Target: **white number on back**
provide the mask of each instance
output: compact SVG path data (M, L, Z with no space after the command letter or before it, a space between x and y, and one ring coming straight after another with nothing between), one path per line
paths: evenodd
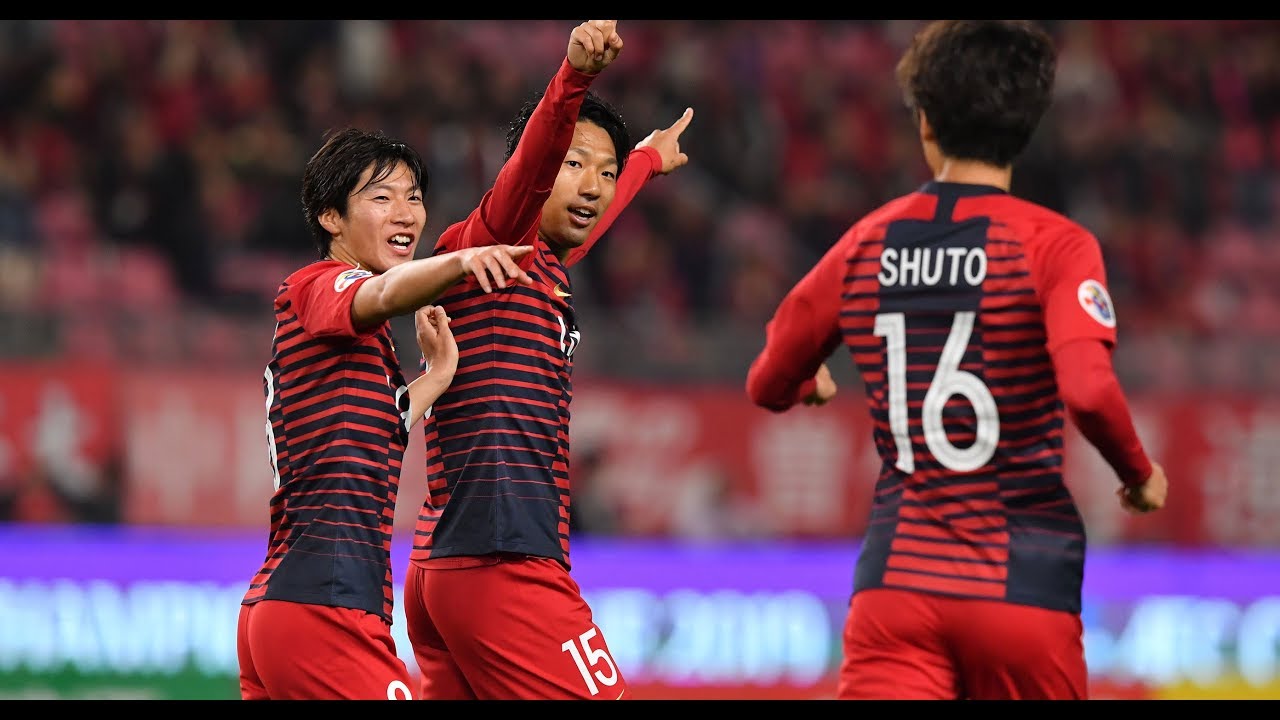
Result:
M979 377L958 368L973 330L975 312L957 312L921 409L921 420L926 447L942 466L955 472L968 472L987 464L995 453L1000 433L998 409L993 394ZM898 457L895 466L905 474L915 472L914 454L909 431L906 377L906 323L904 313L881 313L875 317L874 335L885 338L890 429L895 441ZM955 395L962 396L973 406L977 424L975 441L967 448L956 447L947 436L943 421L943 411L948 400Z

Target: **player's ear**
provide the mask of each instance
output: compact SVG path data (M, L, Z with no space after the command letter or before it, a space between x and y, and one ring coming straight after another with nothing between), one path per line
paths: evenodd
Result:
M317 219L322 228L332 235L338 234L340 229L338 222L341 216L335 208L327 208L318 215Z
M914 111L916 115L916 123L920 132L920 137L923 142L935 142L936 138L927 117L922 109L916 108Z

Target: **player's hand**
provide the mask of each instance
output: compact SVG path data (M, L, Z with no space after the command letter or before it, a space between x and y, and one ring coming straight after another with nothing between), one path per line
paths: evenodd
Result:
M527 285L532 285L532 278L519 266L518 261L535 250L533 245L490 245L463 249L455 252L462 267L463 276L474 275L478 283L486 293L492 293L494 286L501 289L506 288L511 280Z
M456 371L460 353L450 326L450 319L444 309L438 306L425 306L416 311L415 318L416 338L429 372L442 374L451 377Z
M571 66L578 71L593 75L598 73L614 61L623 48L623 42L616 29L617 20L589 20L575 27L570 36L567 52L567 58Z
M803 399L804 404L810 406L823 406L837 394L837 386L825 362L819 368L814 377L816 384L815 390Z
M688 162L688 156L680 150L679 141L680 136L689 125L693 117L693 108L686 108L683 114L670 126L665 129L654 130L644 139L636 145L637 148L644 147L651 147L659 152L662 158L662 166L658 173L665 175L684 165Z
M1126 511L1136 514L1146 513L1162 508L1166 502L1168 488L1166 475L1161 465L1153 462L1153 470L1146 482L1138 486L1122 486L1117 492L1122 506Z

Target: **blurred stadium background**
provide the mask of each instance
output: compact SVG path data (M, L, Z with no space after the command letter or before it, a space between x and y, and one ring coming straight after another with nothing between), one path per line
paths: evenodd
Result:
M472 209L501 164L507 120L558 66L572 21L148 21L8 20L0 22L0 698L237 698L234 628L238 600L264 552L269 490L260 381L272 331L271 301L280 279L313 256L297 202L300 170L327 128L348 124L381 128L418 146L430 165L428 238ZM925 180L926 169L893 80L893 63L919 21L624 21L625 54L594 87L623 110L636 142L692 105L697 115L681 141L692 163L647 188L573 278L586 346L577 356L573 440L576 575L639 697L820 698L833 694L841 624L876 464L857 379L846 355L832 361L843 394L830 406L775 416L749 405L741 384L779 297L856 217ZM1119 511L1113 474L1078 436L1069 438L1068 478L1091 532L1084 612L1092 688L1097 697L1280 698L1280 94L1280 21L1048 21L1061 46L1057 101L1015 174L1015 192L1068 214L1100 237L1121 322L1116 360L1148 448L1168 469L1174 491L1165 512L1133 520ZM423 494L420 437L406 458L399 529L407 531ZM396 324L406 361L416 366L411 321ZM407 550L402 535L394 555L401 578ZM401 653L414 665L399 621Z

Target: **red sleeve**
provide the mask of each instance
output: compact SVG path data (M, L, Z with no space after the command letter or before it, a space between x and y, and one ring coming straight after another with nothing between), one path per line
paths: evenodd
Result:
M1113 347L1116 340L1116 311L1107 290L1105 268L1097 239L1082 229L1074 226L1069 233L1038 244L1028 244L1026 248L1030 269L1044 313L1048 349L1051 353L1065 343L1080 339L1097 339Z
M504 243L516 245L535 230L543 206L550 194L573 137L579 110L587 89L594 77L575 70L565 58L530 117L514 152L500 170L492 188L486 192L477 208L461 223L442 236L438 248L450 251L470 247Z
M746 384L747 394L754 404L776 412L787 410L814 390L814 374L840 343L839 314L844 280L847 270L847 240L842 239L789 291L766 326L766 345L750 366Z
M583 258L600 237L607 231L621 212L634 198L643 186L658 173L662 165L662 159L659 152L649 147L642 147L631 151L624 168L617 181L614 198L584 244L570 251L564 264L567 268Z
M1083 339L1062 343L1053 353L1056 379L1065 406L1084 437L1095 447L1125 485L1141 485L1150 475L1153 468L1134 427L1126 399L1112 367L1110 347L1097 339Z
M358 287L374 275L369 270L353 268L345 263L331 262L319 262L290 277L286 282L287 288L278 302L290 302L294 312L307 333L316 338L338 338L353 339L368 336L378 331L378 326L360 332L355 329L352 316L352 304Z

